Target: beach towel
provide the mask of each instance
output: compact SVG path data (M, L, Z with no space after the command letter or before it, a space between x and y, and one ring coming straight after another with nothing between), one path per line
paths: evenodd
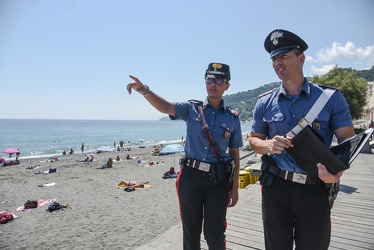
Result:
M38 208L44 205L55 201L55 199L40 199L42 200L37 200L38 205L37 208ZM29 209L24 207L24 205L22 206L20 206L16 208L16 211L28 211L33 210L29 208Z
M42 174L44 174L44 171L41 169L39 169L38 172L32 172L33 175ZM48 172L48 171L47 170L47 172Z
M53 186L57 183L48 183L44 184L39 184L38 187L46 187Z

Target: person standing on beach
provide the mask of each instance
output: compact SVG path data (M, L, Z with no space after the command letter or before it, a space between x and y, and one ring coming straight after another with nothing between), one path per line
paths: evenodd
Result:
M84 146L85 148L84 143L82 143L81 148L82 153L84 153Z
M135 81L127 85L127 89L130 94L132 89L143 95L149 103L159 111L168 115L173 120L178 119L185 120L187 127L187 132L185 142L185 154L181 159L181 169L176 181L176 185L183 228L183 250L200 250L200 238L204 220L204 235L210 250L226 250L226 241L225 236L227 207L234 207L238 201L239 171L239 148L243 146L240 122L237 112L229 107L225 107L222 97L224 93L230 86L230 69L228 65L220 63L210 63L205 73L205 85L208 96L204 102L193 101L172 103L155 94L137 78L130 74L130 78ZM210 143L202 128L205 120L207 125L208 131L214 143ZM232 187L230 183L231 175L233 178ZM204 118L198 111L203 112Z
M321 162L317 164L319 180L315 181L305 174L301 166L284 149L293 147L292 138L284 136L301 122L327 86L312 84L304 77L303 70L305 59L304 51L309 47L297 34L284 30L274 30L266 38L264 44L266 50L270 55L274 71L282 81L281 86L260 96L254 108L254 115L250 138L250 144L254 152L264 155L262 161L260 183L262 187L262 215L266 250L290 250L294 249L313 250L327 250L330 244L331 230L331 209L328 198L329 194L326 185L338 182L343 173L331 174ZM335 91L314 121L307 121L324 139L329 148L334 134L339 143L354 136L353 124L347 103L339 89ZM298 177L303 177L304 184L300 182Z

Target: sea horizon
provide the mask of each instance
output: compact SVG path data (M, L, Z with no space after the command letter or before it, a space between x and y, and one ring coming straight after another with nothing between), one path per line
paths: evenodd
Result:
M181 143L186 133L186 125L184 121L176 120L176 121L164 118L157 120L102 120L80 119L2 119L0 121L0 150L7 148L15 148L20 150L20 154L19 159L33 158L54 157L62 156L64 150L68 153L72 148L75 154L82 153L80 147L83 142L85 146L84 154L94 153L99 147L106 147L117 148L122 140L124 143L123 148L131 148L143 146L152 146L164 144ZM249 131L251 123L242 122L242 135ZM0 157L4 157L8 159L15 159L15 155L9 156L8 154L0 153Z

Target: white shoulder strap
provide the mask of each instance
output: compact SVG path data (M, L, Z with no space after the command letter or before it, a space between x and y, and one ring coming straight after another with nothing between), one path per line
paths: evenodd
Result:
M321 94L315 103L309 111L304 118L302 118L296 126L290 131L286 134L287 136L292 138L293 137L298 133L306 126L311 125L311 124L315 119L321 111L326 104L327 102L336 90L334 89L326 88Z

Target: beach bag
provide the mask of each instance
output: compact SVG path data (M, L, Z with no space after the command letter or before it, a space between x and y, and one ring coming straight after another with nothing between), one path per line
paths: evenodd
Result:
M4 224L9 222L13 220L14 218L13 219L13 214L9 212L4 212L0 214L0 224Z
M58 210L62 210L63 206L59 203L57 202L53 202L50 204L49 205L47 209L47 211L52 212Z
M53 173L57 172L57 169L55 168L50 168L49 171L49 173Z
M38 202L35 200L29 200L24 204L24 208L26 209L37 208L38 206Z

